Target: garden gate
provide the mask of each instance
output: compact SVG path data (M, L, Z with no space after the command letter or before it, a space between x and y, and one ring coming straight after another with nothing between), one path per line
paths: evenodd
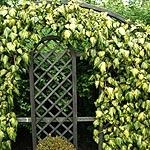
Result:
M65 137L69 140L71 140L78 150L77 139L77 122L85 122L94 121L95 117L77 117L77 102L76 79L76 57L80 55L75 53L73 47L70 45L66 46L61 43L59 38L55 36L50 36L48 37L44 37L36 47L35 51L31 53L30 78L30 96L32 109L31 110L31 117L18 117L18 122L32 122L32 128L33 150L34 150L38 140L44 137L49 133L59 135ZM97 7L89 4L81 3L80 4L81 7L87 9L92 9L98 12L107 12L109 16L118 20L121 22L126 23L126 19L118 14L106 9ZM98 150L102 150L102 141L104 135L100 134L100 138L101 140L98 146ZM129 24L133 24L130 21Z
M58 37L54 36L50 36L48 37L44 37L36 47L34 52L31 53L31 59L32 57L30 68L30 86L32 113L32 125L33 145L33 149L35 149L36 141L43 138L48 134L57 135L65 137L70 141L72 141L77 148L77 103L76 80L76 58L74 50L72 46L70 45L66 47L60 41Z

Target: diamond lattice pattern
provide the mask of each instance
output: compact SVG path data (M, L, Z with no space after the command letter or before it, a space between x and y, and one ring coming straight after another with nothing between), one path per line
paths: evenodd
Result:
M70 142L73 138L73 124L72 120L73 114L73 110L72 87L72 59L67 47L66 47L62 45L57 41L45 41L37 47L38 51L34 55L34 87L35 101L36 119L37 117L36 122L37 138L38 140L45 137L45 136L49 134L62 136L70 140Z

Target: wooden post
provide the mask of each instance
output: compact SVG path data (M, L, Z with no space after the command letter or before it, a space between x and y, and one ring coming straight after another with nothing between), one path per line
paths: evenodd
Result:
M33 65L33 60L34 62L33 57L33 50L31 53L31 63L29 67L29 73L30 87L30 96L31 110L31 115L32 129L32 135L33 149L34 150L36 149L37 142L36 139L36 122L35 109L34 94L34 81L33 68L34 70Z
M102 150L103 138L103 126L102 124L99 128L99 140L100 140L98 144L98 150ZM99 95L101 92L101 88L99 86Z

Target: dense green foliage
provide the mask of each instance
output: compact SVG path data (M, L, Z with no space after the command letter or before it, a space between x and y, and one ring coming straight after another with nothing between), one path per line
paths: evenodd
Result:
M18 4L18 0L1 0L0 3L0 5L8 5L6 6L10 5L14 5Z
M75 149L73 144L65 139L62 138L58 136L54 137L53 137L50 135L48 135L48 136L41 140L39 142L37 146L37 150L73 150Z
M87 10L82 8L77 4L71 1L66 5L62 5L57 1L53 1L51 5L44 2L41 4L37 4L30 2L25 2L20 5L13 8L10 6L2 6L0 9L0 56L0 108L0 144L2 150L11 149L10 140L15 140L15 134L17 123L15 115L12 111L14 106L13 101L20 92L19 87L22 75L27 70L29 61L29 52L34 49L34 44L39 42L42 37L46 35L55 35L60 37L64 45L71 44L77 49L86 53L86 58L94 65L92 79L95 83L96 87L100 89L99 99L95 100L95 105L97 109L96 114L96 119L94 123L95 128L101 127L104 135L103 148L107 150L116 149L127 150L125 149L134 150L139 149L143 150L150 149L149 140L150 142L150 102L149 98L150 94L150 59L150 27L142 24L137 24L130 26L128 24L124 24L112 19L105 13L98 13L91 10ZM94 138L97 143L99 142L99 130L95 129L94 131Z
M146 24L150 24L150 13L149 15L150 9L150 1L148 0L114 0L116 1L112 0L104 0L100 1L94 0L83 0L81 1L96 5L100 7L106 8L113 11L118 13L125 17L126 18L131 20L132 21L141 21L145 23Z

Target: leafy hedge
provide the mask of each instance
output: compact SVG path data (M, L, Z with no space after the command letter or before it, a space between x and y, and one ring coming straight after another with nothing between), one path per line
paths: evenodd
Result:
M0 11L0 94L0 149L5 150L11 149L11 140L15 140L17 124L16 117L12 111L14 106L13 101L15 96L19 94L19 83L21 80L21 74L26 72L29 62L30 57L29 54L31 50L34 50L34 44L38 43L43 36L51 35L55 35L59 36L64 44L71 44L77 49L86 53L86 57L94 64L94 70L91 79L93 79L97 88L100 88L99 98L94 102L97 109L96 114L96 119L94 123L95 128L94 133L94 138L97 143L99 142L99 132L96 128L102 128L102 133L104 137L103 148L107 150L116 149L126 150L127 149L139 149L143 150L150 149L149 140L150 142L150 99L149 101L150 91L150 27L142 24L129 25L121 23L112 19L105 13L98 13L91 10L83 9L76 3L71 1L66 5L62 5L57 1L53 1L50 5L45 2L41 4L36 4L32 2L24 2L14 8L10 6L1 6Z

